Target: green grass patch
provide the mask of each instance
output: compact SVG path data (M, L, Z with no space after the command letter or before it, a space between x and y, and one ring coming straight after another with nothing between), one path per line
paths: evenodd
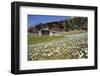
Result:
M84 30L73 30L75 31L64 32L63 35L70 35L75 34L87 32Z
M81 33L87 32L83 30L74 30L76 31L63 32L61 36L39 36L35 34L31 33L28 33L28 45L34 44L32 45L37 44L53 41L54 40L58 40L62 39L65 35L69 35Z
M55 40L58 40L64 37L62 36L37 36L33 34L28 34L28 45L41 43L47 42Z

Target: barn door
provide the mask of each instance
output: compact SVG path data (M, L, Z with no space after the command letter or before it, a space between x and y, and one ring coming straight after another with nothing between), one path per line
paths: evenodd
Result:
M47 30L42 30L41 33L42 31L42 35L49 35L49 31Z

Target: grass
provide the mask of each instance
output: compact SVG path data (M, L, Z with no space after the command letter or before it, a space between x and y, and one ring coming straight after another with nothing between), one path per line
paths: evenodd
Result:
M33 34L29 34L28 37L28 43L29 45L33 44L37 44L47 42L55 40L58 40L64 37L62 36L36 36Z
M81 33L82 33L86 32L82 30L81 31L75 30L76 31L64 32L63 33L61 36L38 36L32 33L28 33L28 45L35 44L37 44L51 41L55 40L59 40L65 36L63 35L69 35Z
M64 32L63 35L70 35L75 34L87 32L84 30L76 30L74 31Z
M88 55L88 51L87 48L88 50L87 39L87 32L82 31L78 31L74 32L73 31L69 32L64 33L64 35L62 36L37 36L33 34L29 34L28 37L28 59L29 61L40 60L52 60L67 59L76 59L85 58L89 57L86 55ZM32 45L34 46L29 46ZM43 43L45 44L42 44ZM39 45L40 44L42 45Z

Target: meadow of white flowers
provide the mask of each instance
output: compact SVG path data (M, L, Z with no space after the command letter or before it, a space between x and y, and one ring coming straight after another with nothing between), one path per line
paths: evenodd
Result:
M50 42L40 44L34 45L29 45L28 48L28 59L29 61L40 60L51 60L66 59L77 59L84 58L88 58L88 48L87 33L78 33L80 34L69 35L65 35L64 38L63 38L60 40L59 41L57 40Z

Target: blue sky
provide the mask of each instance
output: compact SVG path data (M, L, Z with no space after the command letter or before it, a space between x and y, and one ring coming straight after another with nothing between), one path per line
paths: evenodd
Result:
M28 27L36 25L40 23L45 23L50 22L63 20L68 19L71 17L69 16L56 16L44 15L28 15Z

